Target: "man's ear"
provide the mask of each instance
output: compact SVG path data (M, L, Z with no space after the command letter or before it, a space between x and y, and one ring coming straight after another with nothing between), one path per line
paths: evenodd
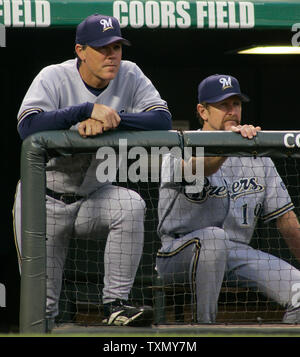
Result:
M202 104L197 104L197 111L200 117L205 121L209 120L208 119L208 111L206 107Z
M82 61L86 60L85 59L85 51L82 45L78 44L76 44L75 47L75 51L77 55L80 59Z

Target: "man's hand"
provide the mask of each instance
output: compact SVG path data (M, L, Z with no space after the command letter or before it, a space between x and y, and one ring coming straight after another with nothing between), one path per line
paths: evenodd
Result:
M90 118L86 120L81 122L78 127L78 131L81 136L85 138L91 136L93 136L104 133L103 132L103 126L101 122Z
M206 156L204 159L204 174L205 176L209 176L217 172L222 165L226 161L227 157L210 157ZM249 125L245 125L231 126L230 129L233 133L234 132L241 134L244 138L252 139L255 135L256 137L257 132L261 130L260 126L254 127L253 125ZM196 162L199 158L192 157L192 161L192 169L193 174L195 174L196 166Z
M113 129L117 128L121 120L117 112L113 109L105 105L101 104L94 104L94 107L91 115L91 119L98 121L102 124L103 130L104 131L112 130Z
M249 125L245 124L246 125L231 126L230 130L234 132L239 133L244 137L250 139L252 139L255 135L256 137L257 132L261 130L261 127L258 126L254 127L253 125Z

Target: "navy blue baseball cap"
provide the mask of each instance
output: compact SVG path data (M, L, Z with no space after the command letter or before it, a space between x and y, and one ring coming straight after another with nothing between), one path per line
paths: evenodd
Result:
M105 46L114 42L120 41L126 45L130 45L129 41L122 37L121 32L120 25L117 19L114 17L98 14L94 14L89 16L77 26L76 35L76 44L87 45L94 47L100 47Z
M247 102L250 100L249 97L241 93L240 86L238 80L234 77L230 75L221 74L216 74L210 76L206 78L199 84L198 89L198 100L200 104L204 102L209 103L215 103L223 100L231 96L237 95L242 101Z

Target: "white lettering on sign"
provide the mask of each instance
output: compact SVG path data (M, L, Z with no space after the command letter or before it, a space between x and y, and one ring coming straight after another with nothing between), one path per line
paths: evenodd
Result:
M0 23L4 24L7 27L47 27L51 25L51 15L50 2L45 0L38 0L34 1L26 0L0 0Z
M121 27L125 27L130 26L134 28L139 28L144 26L150 28L155 28L159 27L164 28L189 28L192 23L192 17L198 28L220 28L222 29L251 28L255 26L255 19L254 6L252 2L244 1L239 2L233 1L197 1L193 2L187 1L137 1L139 0L127 2L122 0L118 0L113 2L113 14L119 20Z
M129 3L124 1L114 1L113 8L113 15L119 20L121 28L122 27L130 26L134 28L139 28L145 26L149 28L155 28L159 27L166 28L173 28L177 27L182 28L187 28L191 26L191 17L188 12L190 9L190 1L179 1L175 2L171 1L148 1L144 2L140 1L130 1Z
M292 46L300 46L300 23L297 23L293 24L291 31L296 33L293 35L291 40Z
M299 149L300 147L300 134L297 134L295 137L295 134L291 133L289 133L284 135L284 146L288 148L294 148L296 145Z
M197 9L197 28L204 28L208 23L207 27L212 28L228 28L232 29L237 28L253 28L255 25L255 20L254 7L253 3L249 2L217 1L196 1Z

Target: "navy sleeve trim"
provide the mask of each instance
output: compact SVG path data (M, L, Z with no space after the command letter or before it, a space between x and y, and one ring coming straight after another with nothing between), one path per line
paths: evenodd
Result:
M40 108L31 108L23 112L22 113L19 118L18 129L19 134L22 140L23 140L28 136L37 132L51 130L63 130L68 129L72 126L90 117L95 104L87 102L80 105L67 107L65 108L53 111L47 112L42 111Z
M36 114L44 111L42 109L37 107L38 108L31 108L26 110L22 112L18 118L17 119L19 125L21 121L26 117L32 114Z
M262 220L265 222L269 221L282 215L288 211L289 211L295 208L292 202L290 202L284 206L262 217Z
M146 112L154 110L163 110L169 112L169 110L167 106L163 105L154 105L150 107L149 107L143 111Z

